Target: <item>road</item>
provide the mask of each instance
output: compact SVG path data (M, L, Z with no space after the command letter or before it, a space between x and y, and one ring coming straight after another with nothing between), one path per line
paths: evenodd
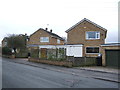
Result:
M62 67L57 68L57 66L54 66L55 69L49 69L43 68L44 66L48 68L50 68L53 66L49 65L42 65L42 69L41 67L36 67L28 65L16 63L11 61L8 59L3 58L2 61L2 87L5 88L118 88L118 83L114 82L107 81L96 79L92 77L91 76L92 72L82 70L78 70L81 72L77 73L80 75L77 75L73 73L70 72L68 73L69 70L66 67L65 69ZM62 69L67 70L65 71L61 71ZM61 70L59 69L62 68Z

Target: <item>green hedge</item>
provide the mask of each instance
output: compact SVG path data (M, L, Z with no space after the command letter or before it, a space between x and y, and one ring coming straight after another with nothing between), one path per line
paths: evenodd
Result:
M17 53L15 53L15 57L18 58L27 58L28 56L28 49L26 48L21 48L19 52Z
M2 50L2 54L5 55L12 55L12 50L11 49L7 47L3 47Z
M31 49L31 57L34 58L39 58L39 49Z

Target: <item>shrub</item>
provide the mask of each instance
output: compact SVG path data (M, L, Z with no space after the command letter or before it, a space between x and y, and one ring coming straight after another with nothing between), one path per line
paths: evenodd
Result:
M12 50L11 49L7 47L3 47L2 50L2 54L5 55L12 55Z
M28 56L28 49L26 48L21 48L20 47L19 52L15 53L15 57L18 58L27 58Z

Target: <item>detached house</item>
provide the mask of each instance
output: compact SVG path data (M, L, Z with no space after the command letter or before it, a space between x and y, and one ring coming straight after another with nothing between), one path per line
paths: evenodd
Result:
M105 40L107 35L107 30L99 25L93 22L88 19L85 18L79 22L71 27L67 30L65 31L67 34L67 42L65 45L65 40L61 37L54 33L53 34L51 29L50 31L41 28L37 30L37 31L30 35L29 40L28 38L27 46L30 47L31 55L33 58L46 59L53 60L51 59L60 60L64 60L72 63L72 65L76 66L95 65L99 63L101 63L98 65L107 66L118 66L118 58L120 50L120 43L109 44L105 44ZM102 56L102 58L98 60L95 58L99 56ZM33 48L35 49L32 49Z
M48 31L46 27L46 29L39 28L41 29L38 29L37 31L30 35L29 39L28 40L27 44L30 50L30 52L32 48L36 49L35 48L39 50L37 52L39 53L37 57L36 55L37 58L43 58L41 59L45 58L43 59L55 58L59 56L56 56L56 53L58 53L56 49L63 48L64 46L64 44L65 40L63 38L52 32L52 30ZM35 53L31 54L33 55ZM35 51L31 51L33 52Z
M30 35L28 42L28 45L64 45L64 39L56 34L51 32L53 31L52 30L48 31L46 27L46 30L41 28L37 30L37 31Z
M67 37L67 55L69 59L72 57L76 58L77 60L79 57L79 61L81 59L83 62L85 58L83 57L91 58L95 58L97 57L100 52L101 54L101 44L104 44L105 43L106 33L107 35L107 30L99 25L85 18L79 22L71 27L67 30L66 29Z

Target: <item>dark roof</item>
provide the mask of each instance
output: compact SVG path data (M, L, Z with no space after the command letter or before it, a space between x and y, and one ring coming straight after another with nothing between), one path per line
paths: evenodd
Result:
M105 44L101 44L101 46L120 46L120 43L107 43Z
M70 31L78 25L85 21L89 22L90 23L103 30L107 31L108 30L104 28L97 24L93 22L88 19L85 18L83 19L79 22L71 27L67 30L64 32L69 32Z
M49 31L45 30L42 28L38 29L37 31L30 35L31 36L40 30L42 30L55 37L56 38L60 39L61 40L65 40L63 38L56 34Z

